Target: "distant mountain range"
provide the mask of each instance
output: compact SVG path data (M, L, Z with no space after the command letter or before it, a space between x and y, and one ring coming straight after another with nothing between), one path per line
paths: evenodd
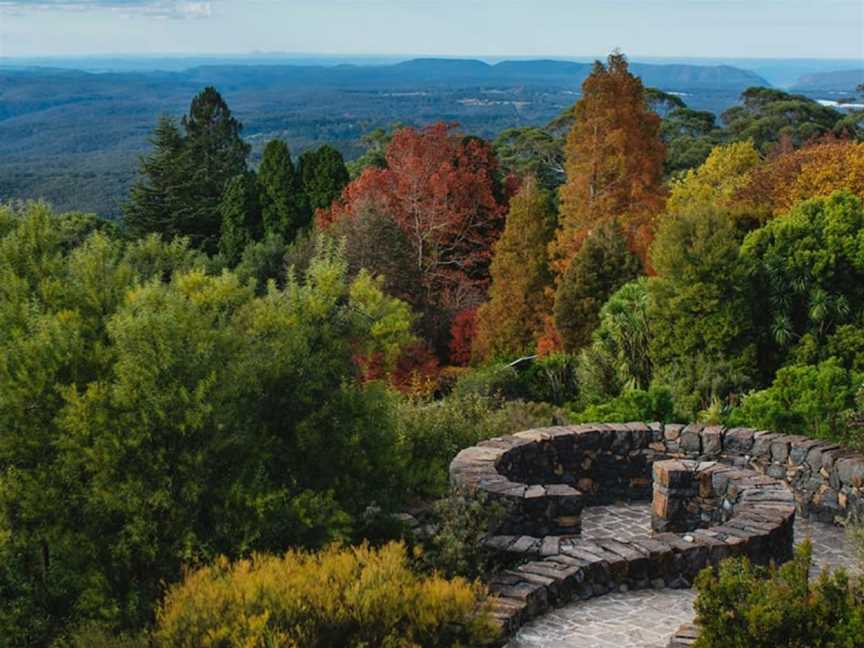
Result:
M460 123L465 132L491 138L509 127L545 124L577 101L582 80L591 72L592 62L557 60L506 60L490 63L474 59L424 58L391 63L369 61L363 64L320 61L288 63L278 56L255 56L239 59L204 57L188 60L155 61L95 59L86 62L89 71L71 69L68 61L51 60L33 61L0 59L0 199L46 196L62 209L76 208L116 215L134 177L138 157L148 149L147 139L160 114L182 115L193 96L205 86L216 85L245 126L244 134L253 147L253 156L274 136L287 140L294 153L329 142L351 159L362 151L361 137L372 129L399 123L420 125L440 120ZM735 103L746 87L770 85L766 79L752 71L725 64L652 63L633 62L630 67L647 85L678 94L693 108L720 112Z
M802 76L792 89L796 91L826 91L853 95L858 85L864 83L864 65L861 69L826 72Z

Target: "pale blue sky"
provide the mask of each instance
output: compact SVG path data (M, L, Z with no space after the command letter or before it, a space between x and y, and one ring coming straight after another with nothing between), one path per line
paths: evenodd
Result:
M630 56L864 58L864 0L335 0L0 0L0 56L80 55L84 54L235 53L274 51L294 53L522 56L595 56L620 46Z

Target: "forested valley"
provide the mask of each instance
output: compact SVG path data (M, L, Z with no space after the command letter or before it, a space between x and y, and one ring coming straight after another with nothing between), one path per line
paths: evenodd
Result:
M496 507L449 490L448 466L456 453L483 440L531 428L585 422L689 422L780 431L864 448L864 111L838 111L801 95L752 86L721 116L692 108L680 97L646 86L617 51L587 74L577 101L545 126L506 129L492 140L468 134L452 121L377 129L365 138L362 155L347 163L337 147L324 143L295 155L281 138L262 142L254 157L240 122L216 87L201 89L181 119L159 119L119 218L56 209L44 201L12 201L0 207L0 598L0 645L117 648L153 646L431 647L493 645L498 636L483 578L498 567L479 543L494 523ZM852 577L815 588L799 617L757 609L756 629L802 621L824 646L851 646L864 631L864 585ZM831 622L816 595L842 597L854 612ZM793 605L786 582L777 582L777 605Z

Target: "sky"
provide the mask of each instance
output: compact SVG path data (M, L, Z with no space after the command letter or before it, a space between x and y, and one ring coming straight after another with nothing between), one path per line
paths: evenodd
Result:
M240 0L0 0L0 56L76 56L94 54L235 54L261 52L349 55L540 56L578 57L602 55L617 47L632 57L864 58L864 0Z

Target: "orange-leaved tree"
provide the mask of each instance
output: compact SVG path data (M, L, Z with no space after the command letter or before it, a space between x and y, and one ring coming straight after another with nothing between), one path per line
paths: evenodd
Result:
M767 209L776 215L784 213L800 202L817 197L827 196L838 190L848 190L864 199L864 143L828 137L816 141L802 148L777 155L752 171L747 184L739 190L736 199L744 205Z
M478 310L472 356L480 360L494 357L511 357L532 352L544 328L544 316L552 313L551 293L552 277L547 258L547 248L554 233L555 217L550 193L542 189L534 178L528 177L519 192L511 201L504 232L495 245L491 269L492 282L489 292L489 301Z
M650 243L652 222L655 215L662 210L664 201L663 168L666 150L660 136L661 119L647 105L641 80L629 72L626 56L614 51L609 57L606 65L596 61L593 71L582 84L582 97L574 108L574 125L567 138L565 149L567 182L560 190L561 203L559 228L550 250L555 273L559 278L591 229L600 223L616 219L625 227L631 247L644 261Z

